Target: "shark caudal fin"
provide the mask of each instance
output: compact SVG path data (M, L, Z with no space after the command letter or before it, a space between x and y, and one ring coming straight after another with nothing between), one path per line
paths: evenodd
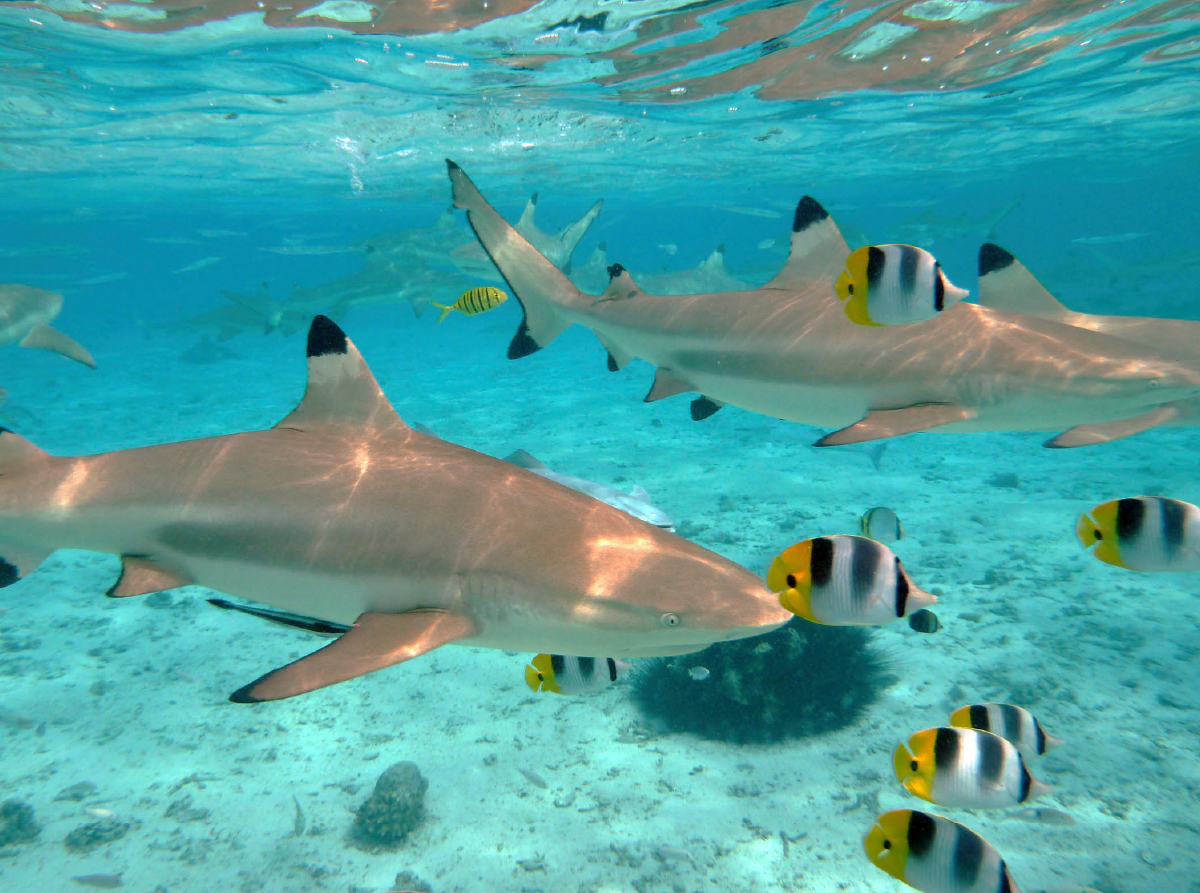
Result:
M834 294L834 284L843 269L850 250L838 227L821 204L809 196L804 196L797 205L794 215L789 256L784 268L762 288L792 288L801 283L828 280L831 299Z
M572 323L566 310L572 305L586 305L585 297L558 267L535 248L496 212L457 164L447 159L455 207L465 210L470 224L481 244L522 306L524 318L508 349L507 358L516 359L529 355L546 346Z
M978 259L978 301L980 305L1006 311L1017 312L1053 320L1063 321L1073 313L1054 297L1012 254L995 244L988 242L981 246Z
M51 461L52 457L24 438L5 428L0 428L0 493L4 493L7 487L19 488L20 484L17 479L23 470L31 469L43 463ZM8 586L29 574L49 555L51 550L39 551L16 545L0 543L0 588Z

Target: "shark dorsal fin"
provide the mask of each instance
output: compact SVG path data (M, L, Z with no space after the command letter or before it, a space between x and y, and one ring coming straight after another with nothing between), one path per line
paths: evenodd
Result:
M724 254L725 248L724 244L721 244L700 264L700 268L708 271L725 272Z
M0 475L9 474L21 468L30 467L45 460L49 459L49 455L26 439L6 428L0 427Z
M519 449L505 457L502 461L533 471L542 470L549 470L547 466L523 449Z
M355 425L380 429L403 424L385 396L358 350L337 324L324 315L317 315L310 326L307 344L308 380L304 396L296 408L274 427L305 430L336 425Z
M538 197L538 193L534 192L529 199L519 219L515 226L521 233L525 234L536 226L534 219L536 212Z
M597 298L598 302L602 301L623 300L644 294L627 270L618 262L608 267L608 273L610 277L610 281L604 292Z
M810 196L804 196L798 204L794 216L789 257L783 269L762 287L767 288L789 288L801 283L828 280L830 287L830 295L834 294L833 285L843 268L850 251L839 229L822 205Z
M984 306L1060 321L1072 312L1062 304L1008 251L992 243L983 243L979 253L979 303Z

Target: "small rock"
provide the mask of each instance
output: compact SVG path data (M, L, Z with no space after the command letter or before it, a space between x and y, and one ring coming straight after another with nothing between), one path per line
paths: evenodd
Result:
M64 845L71 851L81 853L87 853L99 847L122 838L127 833L131 826L130 822L123 822L113 817L109 817L96 822L89 823L78 826L69 833L64 841Z
M0 846L4 846L32 841L39 835L41 828L35 820L32 806L22 801L12 799L0 804Z

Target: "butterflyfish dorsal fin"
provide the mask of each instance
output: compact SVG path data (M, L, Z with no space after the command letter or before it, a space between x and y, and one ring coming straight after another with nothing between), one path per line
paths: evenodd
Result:
M784 268L762 288L791 288L803 283L817 281L829 281L829 297L833 298L833 284L844 266L850 250L839 229L823 206L810 196L804 196L798 204L794 215L789 256Z
M334 425L354 425L378 429L404 425L387 399L358 350L337 324L324 315L317 315L310 326L307 344L308 377L305 394L295 409L274 427L303 430Z
M1060 302L1010 253L999 246L989 242L982 245L979 252L979 303L984 306L1056 320L1062 320L1072 312Z

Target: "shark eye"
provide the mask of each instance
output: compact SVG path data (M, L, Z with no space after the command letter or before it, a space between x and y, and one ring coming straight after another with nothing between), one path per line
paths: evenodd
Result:
M682 622L680 617L674 613L666 613L661 616L661 623L666 627L671 628L679 626Z

